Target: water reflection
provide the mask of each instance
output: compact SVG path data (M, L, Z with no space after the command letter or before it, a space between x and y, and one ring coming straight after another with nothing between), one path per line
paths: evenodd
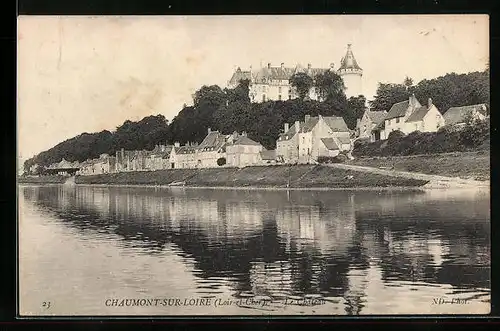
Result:
M432 287L450 287L451 291L490 294L489 196L471 192L441 193L389 192L312 192L195 190L191 189L66 187L58 186L43 187L27 186L20 189L24 199L37 206L40 213L46 213L60 220L60 224L75 230L79 236L94 239L98 236L118 236L120 248L132 250L134 255L160 255L166 251L173 252L193 267L197 293L210 296L219 293L222 285L231 287L234 297L244 296L283 298L310 295L323 298L332 304L343 305L344 314L372 313L375 302L380 305L381 299L391 286L420 292L420 300L428 305L434 294Z

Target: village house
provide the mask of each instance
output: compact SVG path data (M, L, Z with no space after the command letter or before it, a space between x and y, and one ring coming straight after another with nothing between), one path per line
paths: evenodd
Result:
M48 174L55 174L65 176L77 173L79 169L80 165L78 161L71 162L67 161L64 157L60 162L49 165L44 171Z
M156 145L154 149L148 155L145 160L145 170L151 171L167 169L169 168L169 164L170 154L174 146L166 145Z
M260 159L259 163L263 165L273 165L277 163L276 160L276 151L274 150L268 150L264 149L259 153L260 157Z
M218 131L213 131L208 127L208 134L200 144L197 149L197 168L210 168L219 167L217 161L222 158L226 158L226 149L225 151L227 137Z
M415 131L426 132L437 132L439 128L444 126L444 118L432 102L430 97L426 106L422 106L413 93L408 100L397 103L393 105L382 122L377 125L372 131L371 141L383 140L388 138L389 134L394 131L402 131L405 135Z
M286 163L313 163L317 161L320 156L334 156L343 151L349 151L351 147L350 131L342 117L325 117L320 115L314 118L306 114L304 122L297 121L290 129L286 122L284 128L284 133L279 136L276 150L277 158L282 160Z
M374 111L366 110L363 115L361 119L357 119L356 130L355 134L357 138L362 139L370 139L371 135L373 129L382 122L383 122L387 114L387 111Z
M260 143L256 142L246 136L248 135L244 132L240 135L235 131L232 136L228 137L228 143L226 146L227 161L227 165L231 167L242 167L260 164L262 161L260 153L264 148Z
M150 151L140 150L126 151L122 148L121 150L116 152L115 163L115 172L134 171L143 171L147 170L146 167L146 160L149 156L151 152Z
M471 105L459 107L451 107L443 114L445 125L450 126L455 126L459 127L465 125L468 119L472 119L483 120L487 118L488 114L488 108L486 104L479 104L475 105Z
M191 168L196 168L198 163L197 160L197 148L196 144L187 143L185 146L181 146L177 141L173 147L170 154L169 159L170 168L173 169L182 168L180 169Z
M114 172L115 170L116 165L115 164L116 158L112 157L107 154L101 154L99 158L99 159L94 160L93 164L94 174L104 174Z
M95 172L94 164L95 160L91 160L89 159L87 160L82 162L80 165L79 169L76 174L79 175L85 176L88 175L93 175Z

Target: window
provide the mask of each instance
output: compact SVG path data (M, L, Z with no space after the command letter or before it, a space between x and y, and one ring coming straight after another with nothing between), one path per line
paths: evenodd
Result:
M263 102L267 101L266 100L266 96L267 95L263 94L262 99Z
M365 124L363 127L364 132L366 132L367 128Z
M399 117L397 118L396 119L396 123L399 123L400 119Z
M279 87L278 90L280 94L282 91L282 87Z
M282 100L282 95L280 93L279 98L279 100Z
M291 95L289 93L288 97L289 101L291 99Z

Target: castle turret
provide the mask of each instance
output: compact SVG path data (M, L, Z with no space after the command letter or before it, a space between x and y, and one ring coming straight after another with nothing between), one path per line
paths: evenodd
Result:
M351 44L348 44L346 55L342 58L340 62L340 66L337 72L343 78L344 84L346 88L345 92L347 97L357 96L363 94L362 89L362 78L363 70L358 64L354 56L351 48Z

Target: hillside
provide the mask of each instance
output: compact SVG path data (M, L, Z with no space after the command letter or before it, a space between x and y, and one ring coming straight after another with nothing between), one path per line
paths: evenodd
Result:
M259 142L268 149L274 149L276 140L282 129L285 122L290 123L303 119L305 115L342 116L350 129L355 129L356 119L361 117L365 110L365 100L363 96L346 99L345 95L338 85L327 87L333 90L325 93L331 97L322 102L311 100L296 99L283 101L269 101L262 103L251 103L248 96L249 88L249 81L243 81L235 89L223 89L215 85L201 87L193 96L194 105L183 107L170 124L163 115L149 116L137 122L126 121L114 131L104 131L97 133L85 133L60 143L52 148L39 154L25 162L24 167L26 171L34 164L45 166L57 162L64 158L70 162L96 158L103 153L114 155L116 151L122 148L129 150L152 150L156 144L166 144L193 142L201 142L209 128L228 134L234 131L246 131L251 139ZM424 80L413 86L411 79L405 80L405 84L380 84L374 99L369 102L374 111L388 109L394 103L407 99L410 92L414 94L423 101L430 97L442 112L446 111L449 107L480 103L489 103L489 70L459 75L453 73L430 80Z

